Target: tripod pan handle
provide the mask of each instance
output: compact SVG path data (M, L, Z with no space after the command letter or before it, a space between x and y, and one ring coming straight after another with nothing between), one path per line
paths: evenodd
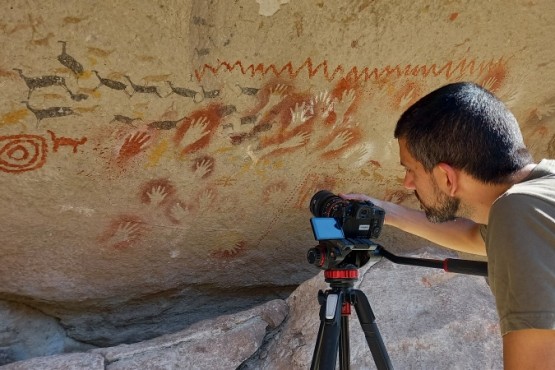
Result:
M454 259L447 258L443 262L443 269L448 272L460 273L465 274L484 276L488 276L488 269L487 262L466 260Z

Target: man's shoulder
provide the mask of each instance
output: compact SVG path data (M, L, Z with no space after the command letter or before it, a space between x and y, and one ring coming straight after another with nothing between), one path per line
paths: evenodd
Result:
M547 177L547 178L555 176L555 160L551 159L542 159L531 172L528 179L533 179Z
M509 196L523 195L536 196L551 198L555 201L555 160L548 159L544 159L534 168L528 177L521 182L514 185L505 192L501 198Z
M518 184L512 187L497 199L494 203L494 208L507 211L518 209L536 209L546 207L553 209L555 209L555 176L551 179L539 179L524 183Z

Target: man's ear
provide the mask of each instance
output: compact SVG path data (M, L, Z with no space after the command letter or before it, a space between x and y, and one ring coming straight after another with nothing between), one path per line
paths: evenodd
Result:
M458 171L446 163L440 162L434 167L433 171L433 175L440 189L444 192L450 196L454 196L458 189L459 185L458 181L459 181Z

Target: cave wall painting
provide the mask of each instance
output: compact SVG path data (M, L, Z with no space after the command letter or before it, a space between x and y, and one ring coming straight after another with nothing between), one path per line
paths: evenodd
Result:
M97 155L106 177L123 179L133 171L150 170L165 166L176 169L175 174L146 180L136 186L136 203L128 210L119 208L98 234L97 242L106 247L122 251L138 244L154 229L150 226L176 227L194 232L193 224L214 223L214 219L207 216L231 209L241 213L249 207L249 202L258 202L268 206L269 214L262 217L263 231L250 236L230 221L197 232L211 236L209 253L213 258L230 259L258 246L290 208L305 209L311 196L319 189L333 189L361 176L386 185L380 162L368 142L383 138L369 138L369 125L361 122L360 109L372 105L398 113L425 93L426 79L449 81L468 79L478 81L494 91L502 86L508 73L508 63L504 58L451 60L429 65L399 65L382 67L331 65L326 61L315 62L309 57L299 64L251 64L238 60L199 65L190 76L188 87L170 74L131 76L125 73L101 69L100 65L90 65L71 56L70 51L80 46L59 40L58 70L35 74L18 67L2 70L2 78L16 79L25 85L26 93L18 98L21 105L0 117L0 128L20 124L32 133L0 136L0 171L17 176L21 172L38 171L49 165L50 154L62 151L64 146L74 156ZM79 126L88 117L102 117L99 112L110 111L102 97L106 94L121 94L120 100L127 99L133 110L115 111L95 128L81 127L79 137L67 137L55 133L63 128ZM409 195L398 187L385 190L384 197L401 203ZM88 47L87 53L91 62L117 51ZM241 188L257 188L248 202L231 195ZM163 115L151 116L149 108L151 104L168 106ZM216 88L205 89L206 79L229 81ZM318 167L332 162L337 171L332 177ZM329 88L315 90L305 83L312 80L320 81ZM358 169L354 176L350 167Z
M14 174L39 169L46 163L49 146L54 153L59 151L61 146L67 146L71 147L73 153L77 153L78 147L85 144L88 138L75 139L61 136L50 130L46 130L49 135L49 140L43 135L34 135L24 134L0 136L0 171Z

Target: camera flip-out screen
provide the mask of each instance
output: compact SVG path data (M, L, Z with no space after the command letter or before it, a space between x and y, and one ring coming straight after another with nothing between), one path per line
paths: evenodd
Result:
M345 237L343 231L335 218L321 217L312 217L311 220L312 229L316 240L331 240L344 239Z

